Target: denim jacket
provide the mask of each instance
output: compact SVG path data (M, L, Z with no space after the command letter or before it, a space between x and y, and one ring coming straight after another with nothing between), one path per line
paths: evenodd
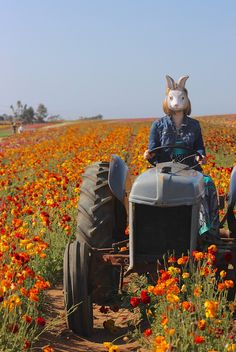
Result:
M205 149L202 137L201 129L200 125L198 121L187 116L184 117L182 124L178 132L173 121L170 116L163 116L160 120L156 120L151 127L149 139L149 151L159 146L170 145L175 145L178 138L180 137L186 147L188 147L198 152L202 155L205 155ZM151 164L155 164L160 162L164 162L172 160L173 149L167 148L160 150L150 161Z

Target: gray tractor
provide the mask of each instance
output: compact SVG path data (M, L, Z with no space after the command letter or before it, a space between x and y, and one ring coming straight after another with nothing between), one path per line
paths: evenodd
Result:
M133 272L141 273L157 272L158 263L162 261L165 254L174 252L177 257L197 249L203 249L204 243L199 242L199 217L201 200L204 196L204 182L202 173L195 170L182 162L173 161L159 164L149 169L137 177L130 187L128 168L124 162L117 156L113 155L110 162L97 162L88 166L83 174L78 209L78 221L76 237L75 241L67 244L64 256L64 295L68 327L77 334L88 337L91 333L93 326L93 303L101 304L107 304L112 295L122 291L124 277ZM236 167L231 173L231 183L226 214L220 226L227 220L231 236L227 239L218 240L217 246L222 253L229 251L235 252L236 223L233 210L236 199ZM124 234L129 222L129 238ZM153 152L159 152L157 147ZM205 246L209 244L206 239Z

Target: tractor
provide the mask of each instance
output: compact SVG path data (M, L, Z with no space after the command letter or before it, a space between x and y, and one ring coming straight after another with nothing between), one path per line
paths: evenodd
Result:
M78 207L78 214L76 240L67 244L64 255L63 282L64 296L68 327L75 333L82 336L88 336L92 333L93 325L93 303L106 304L112 295L122 291L124 277L135 272L139 274L157 272L158 266L166 253L174 253L177 257L197 249L203 250L210 244L217 242L218 252L223 254L229 251L236 254L236 222L233 211L236 200L236 167L232 170L226 215L222 219L221 228L227 219L230 236L226 238L211 238L201 239L199 232L199 218L201 201L204 196L204 182L202 173L185 164L185 158L181 161L175 159L169 162L160 163L137 176L131 187L130 178L127 165L120 157L113 155L110 162L96 162L88 166L83 174ZM195 157L198 153L194 151L188 151L190 157ZM125 232L129 223L129 235L128 240ZM157 153L162 147L158 147L151 151ZM233 264L231 266L232 275L234 276ZM170 148L176 148L176 146L164 146Z

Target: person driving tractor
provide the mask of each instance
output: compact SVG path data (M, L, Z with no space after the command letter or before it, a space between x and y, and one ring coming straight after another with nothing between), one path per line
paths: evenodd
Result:
M205 164L206 160L206 154L200 126L198 121L187 116L191 114L191 105L185 84L189 76L182 76L176 83L172 77L166 75L167 85L166 96L163 105L163 109L166 115L152 124L150 132L148 149L144 153L144 158L149 161L152 165L173 160L180 161L198 171L202 172L201 164ZM208 176L204 174L205 190L205 196L202 200L200 215L200 226L199 231L200 235L209 235L219 236L219 212L216 188L212 179ZM153 150L158 147L164 147L154 153Z

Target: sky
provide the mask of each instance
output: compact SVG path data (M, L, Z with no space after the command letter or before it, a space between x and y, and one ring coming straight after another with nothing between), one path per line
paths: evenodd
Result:
M123 118L163 116L162 106L166 85L165 75L168 74L177 80L181 75L190 75L186 85L192 105L192 115L229 114L236 112L236 0L230 0L103 0L0 0L0 113L10 113L9 107L18 100L35 108L41 103L45 104L50 114L59 114L66 119L74 119L80 116L90 116L101 114L106 118Z

